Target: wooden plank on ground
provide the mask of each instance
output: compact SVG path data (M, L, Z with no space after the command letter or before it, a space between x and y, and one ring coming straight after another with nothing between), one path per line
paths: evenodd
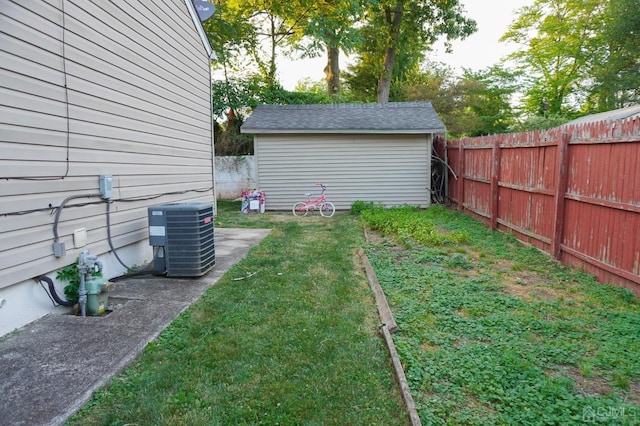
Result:
M374 293L378 310L382 324L387 326L390 333L397 332L398 328L390 309L385 295L381 287L373 269L363 249L359 249L358 253L364 263L365 269L371 288Z
M421 421L417 412L404 371L390 333L386 325L382 325L382 333L388 348L401 389L403 398L411 421L412 426L421 426Z

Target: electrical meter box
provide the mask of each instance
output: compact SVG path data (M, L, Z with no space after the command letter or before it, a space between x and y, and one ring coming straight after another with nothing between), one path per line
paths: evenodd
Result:
M155 274L163 274L170 277L195 277L205 275L215 264L214 220L212 203L179 203L148 207L149 243L153 247L154 255L153 261Z

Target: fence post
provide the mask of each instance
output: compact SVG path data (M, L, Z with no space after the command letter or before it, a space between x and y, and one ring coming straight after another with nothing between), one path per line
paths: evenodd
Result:
M459 139L459 144L458 151L459 149L458 162L459 166L458 175L458 210L463 212L464 208L464 177L465 173L464 166L464 144L463 139Z
M561 248L563 232L565 201L565 197L568 181L568 162L569 158L568 151L571 137L569 133L563 132L558 143L557 157L558 173L556 188L555 192L554 221L552 238L550 251L553 258L559 260L561 253Z
M500 164L501 159L500 138L497 136L493 136L497 139L494 142L492 153L493 161L491 183L491 209L490 224L491 230L497 230L497 225L499 202L499 186Z
M450 199L449 184L449 172L446 170L449 165L448 154L448 141L444 135L442 138L444 149L444 153L443 151L444 157L445 166L444 179L444 200Z

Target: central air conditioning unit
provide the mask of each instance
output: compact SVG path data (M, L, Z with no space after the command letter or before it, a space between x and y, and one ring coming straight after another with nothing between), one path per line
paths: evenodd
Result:
M179 203L148 207L149 235L149 243L153 248L154 255L153 264L153 274L163 274L169 277L197 277L205 274L215 265L214 225L213 203Z

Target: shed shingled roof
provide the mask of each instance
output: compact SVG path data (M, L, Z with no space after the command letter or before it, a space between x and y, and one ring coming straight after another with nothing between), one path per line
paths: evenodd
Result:
M389 103L351 104L278 105L258 105L242 126L241 133L360 133L383 134L418 134L445 133L445 127L430 102L393 102Z

